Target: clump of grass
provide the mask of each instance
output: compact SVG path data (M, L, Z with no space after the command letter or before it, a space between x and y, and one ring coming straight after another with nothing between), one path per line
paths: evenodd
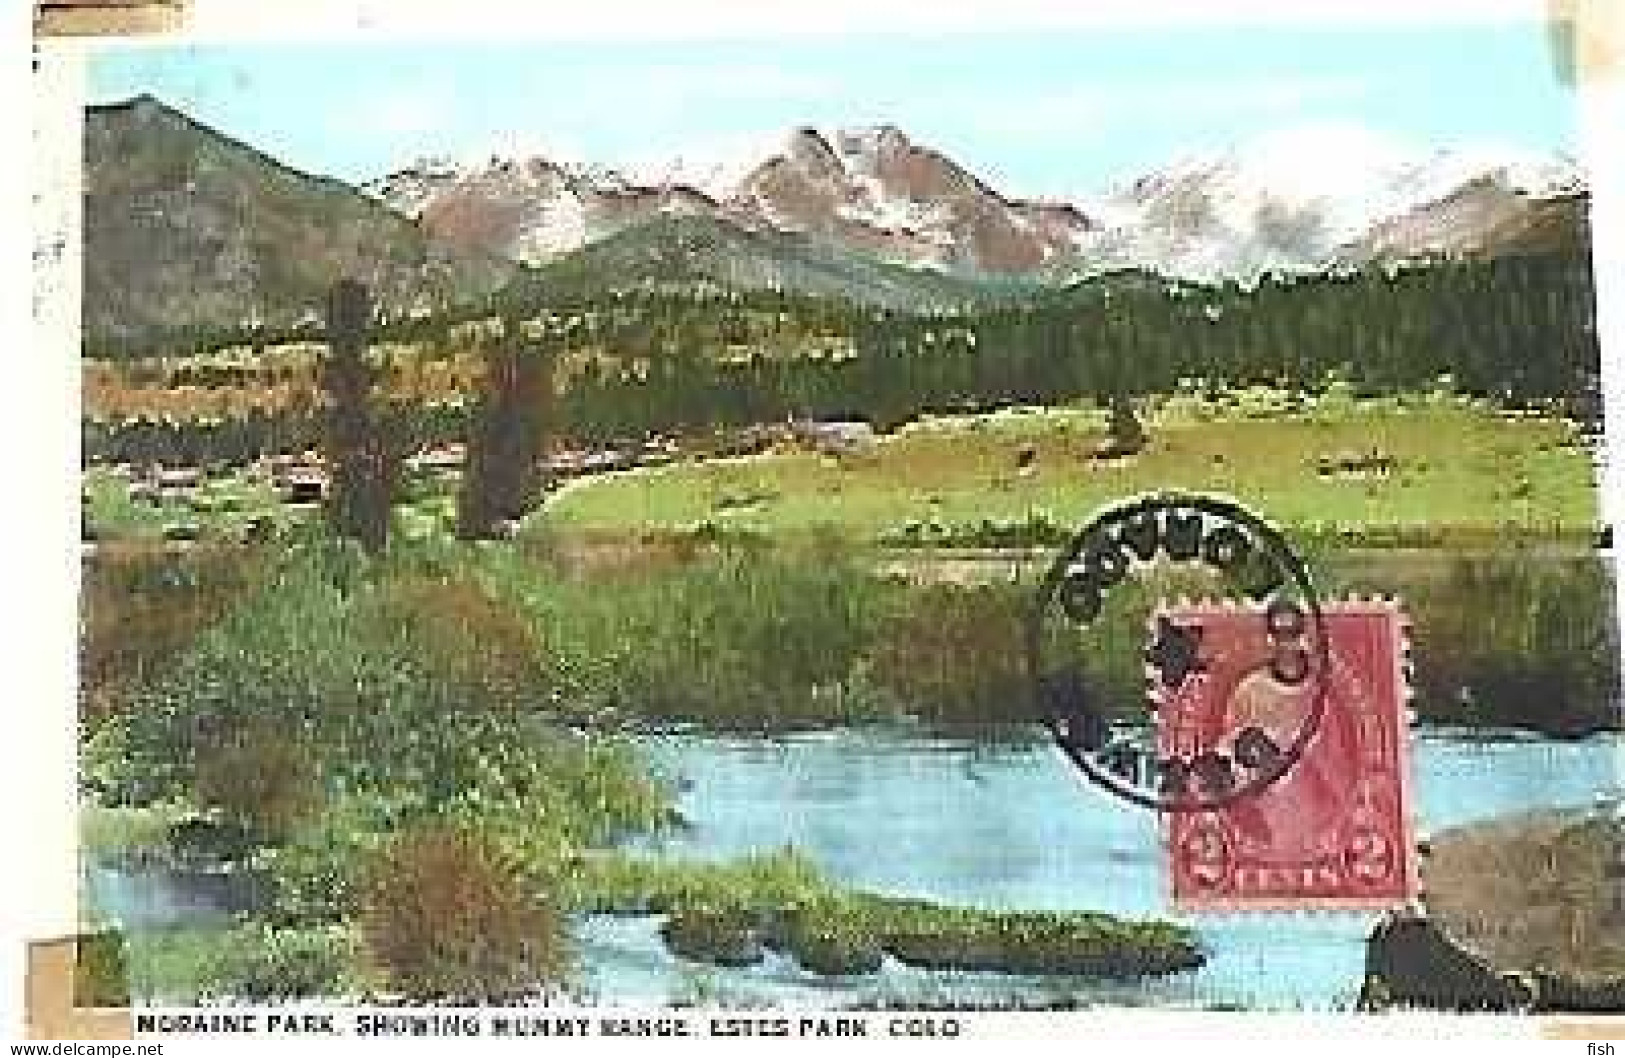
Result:
M830 882L796 851L786 850L732 864L678 864L611 855L583 867L581 886L593 911L662 912L669 916L662 934L675 953L694 961L738 966L756 961L763 947L790 953L804 968L823 975L864 974L878 970L886 954L917 967L1130 978L1179 972L1199 967L1205 958L1191 931L1171 923L1127 921L1096 912L994 912L844 890Z
M604 913L667 913L683 907L721 907L731 905L755 907L789 907L809 904L828 891L828 881L812 861L790 846L775 852L748 856L726 863L678 863L614 853L588 855L568 865L574 905L580 910Z
M160 854L167 843L172 826L190 811L186 806L178 804L156 804L139 807L116 807L103 805L93 802L82 803L79 812L79 830L80 846L85 854L103 859L139 858Z
M744 967L760 962L763 956L763 946L758 935L754 918L748 911L737 907L716 908L698 906L685 908L671 913L661 927L661 936L672 953L682 958L724 967Z
M783 916L776 940L805 969L824 976L848 976L875 973L883 966L885 950L867 915L852 914L846 902L838 899L819 899L810 905L796 908Z
M371 983L358 969L356 938L344 927L283 928L251 923L222 929L192 928L140 930L125 937L129 994L139 1002L186 1004L224 1000L264 1003L309 998L345 998L366 991Z
M511 1000L538 986L562 980L571 963L570 943L564 919L553 904L533 890L533 881L496 846L469 830L428 825L400 835L380 852L370 869L363 896L360 927L369 957L377 963L390 987L413 999L497 1003Z
M127 1007L130 1003L130 993L125 954L125 943L122 933L110 930L91 934L82 934L76 938L73 1005L78 1007L97 1008Z
M1131 978L1171 973L1198 968L1204 960L1200 949L1188 930L1168 922L1130 922L1096 912L987 912L941 906L922 901L878 898L870 900L868 909L888 951L905 963L933 969L994 970L1013 973L1070 974L1113 978Z

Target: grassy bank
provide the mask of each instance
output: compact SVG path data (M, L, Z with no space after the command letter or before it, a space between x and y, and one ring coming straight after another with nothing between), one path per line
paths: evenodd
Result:
M499 744L514 724L577 724L599 731L692 725L715 730L768 731L868 722L909 722L959 734L1029 724L1036 718L1023 641L1033 585L997 579L968 582L877 574L878 558L826 537L801 546L670 541L585 553L536 539L519 545L404 544L381 565L334 558L318 573L309 547L288 559L230 566L196 553L149 552L96 561L87 576L95 601L86 625L86 657L110 659L87 669L87 685L107 701L127 700L132 714L207 706L207 728L240 755L264 728L378 750L406 737L390 718L458 718L473 739L485 724ZM1336 551L1310 557L1324 594L1387 594L1402 599L1411 617L1417 707L1424 720L1471 726L1521 726L1567 736L1618 725L1612 582L1601 560L1516 551L1464 556L1350 556ZM1067 650L1108 707L1137 711L1143 694L1143 615L1130 604L1086 636L1055 643L1051 661ZM409 752L426 775L477 770L478 753L418 746ZM148 783L205 747L191 743L126 749L151 755ZM1131 603L1211 590L1193 582L1173 580L1142 589ZM389 709L358 717L357 697L388 700ZM153 607L175 616L167 621L118 620Z
M668 951L683 960L710 966L749 967L776 951L819 976L855 976L879 972L887 958L918 968L1129 980L1197 969L1206 958L1192 930L1163 921L1122 919L1095 912L999 912L882 896L837 886L792 849L711 865L682 863L602 851L578 861L552 881L560 914L652 914L661 916L660 936ZM475 939L470 922L485 931L527 926L500 895L468 888L465 867L461 907L437 906L438 920L415 928L410 913L390 912L391 936L380 937L371 910L330 922L286 922L253 913L232 925L141 930L125 938L124 964L135 996L269 1001L302 995L506 999L541 989L571 986L573 964L566 928L561 927L547 959L528 951L528 978L514 977L510 960L494 960L501 988L491 989L491 980L456 958L458 943ZM399 948L412 954L403 969Z
M1613 576L1601 557L1559 557L1510 550L1504 553L1450 558L1401 579L1383 574L1380 567L1331 564L1326 578L1335 592L1392 594L1403 602L1412 622L1411 640L1418 713L1424 720L1466 726L1525 727L1556 735L1579 735L1620 726L1620 656Z
M611 563L553 552L493 551L479 574L535 622L559 669L574 679L565 697L594 713L634 723L690 723L713 728L756 730L869 721L909 720L960 732L1033 722L1035 716L1023 639L1034 598L1033 583L994 578L962 581L878 575L876 557L827 541L802 549L757 543L712 545L667 542L644 549L621 549ZM1601 559L1509 550L1494 553L1360 554L1306 547L1325 598L1378 594L1400 598L1411 617L1416 705L1423 720L1453 725L1525 727L1565 736L1618 726L1619 675L1611 575ZM1175 570L1148 584L1114 593L1114 608L1089 636L1054 640L1047 661L1074 660L1107 707L1137 710L1143 695L1144 612L1158 599L1223 590Z

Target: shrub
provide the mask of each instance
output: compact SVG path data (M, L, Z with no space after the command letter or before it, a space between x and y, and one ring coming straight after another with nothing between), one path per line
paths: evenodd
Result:
M341 991L344 982L352 976L356 953L351 938L340 930L281 929L264 926L250 926L237 931L222 942L211 990L223 997L254 1002L269 1002L305 998L331 998Z
M555 874L558 865L578 849L615 843L631 834L658 830L674 821L670 789L647 773L640 759L623 743L607 738L564 735L533 722L509 734L506 740L477 742L470 751L477 755L477 778L444 805L444 815L477 827L535 871Z
M81 935L75 940L74 993L72 999L74 1007L128 1007L131 1002L123 935L116 930Z
M278 926L332 925L351 919L359 911L362 874L401 816L398 810L400 802L381 795L353 794L329 800L320 815L306 822L286 843L261 851L255 862L271 881L269 897L260 913L267 921Z
M228 864L242 864L256 851L259 836L234 819L221 820L195 815L177 821L168 828L165 842L169 858L183 869L208 868Z
M545 699L546 683L540 643L532 626L512 607L469 580L421 574L402 574L384 581L367 597L361 621L374 626L376 638L445 684L458 696L473 706L515 707Z
M357 951L353 936L343 928L287 929L251 923L223 931L211 928L149 929L130 934L127 958L131 995L139 1001L188 1005L215 1000L266 1002L314 998L342 998L361 990L364 983L357 966Z
M1125 455L1138 453L1147 445L1148 437L1131 402L1124 394L1114 394L1109 403L1109 410L1107 451L1111 454Z
M86 563L81 594L80 686L86 717L94 723L121 707L127 698L164 675L196 638L254 589L264 574L263 554L254 550L203 547L176 554L155 546L107 545Z
M534 631L511 606L456 569L430 576L315 548L292 556L258 595L201 638L140 703L100 724L84 753L86 786L107 804L178 804L203 812L202 822L241 825L248 840L231 858L251 864L271 885L263 917L280 928L347 921L364 907L381 838L433 819L469 829L539 876L576 851L661 825L671 818L670 796L623 743L561 731L541 708L528 708L541 669Z
M101 793L117 803L191 794L199 770L226 770L208 763L245 731L278 732L304 749L323 786L340 794L402 792L418 805L403 804L400 811L436 811L472 791L546 794L548 768L579 776L572 759L591 747L560 738L547 722L543 670L531 625L507 604L469 579L441 580L365 566L358 571L309 553L292 559L262 592L201 638L165 679L106 731L98 731L86 758ZM532 754L537 757L518 785L503 776ZM593 762L608 767L612 756L600 753ZM577 815L589 816L595 807L588 802ZM243 754L255 743L274 739L246 739Z
M563 978L571 961L565 920L552 903L535 893L529 880L491 843L471 831L431 825L402 834L377 854L363 889L360 923L367 950L391 986L413 999L499 1004Z

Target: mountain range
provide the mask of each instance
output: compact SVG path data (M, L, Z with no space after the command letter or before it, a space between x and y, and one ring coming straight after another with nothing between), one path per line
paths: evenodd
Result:
M777 287L897 307L942 307L1128 269L1194 282L1252 281L1267 271L1309 273L1434 257L1481 257L1587 247L1589 196L1573 162L1519 152L1453 149L1417 154L1357 130L1315 130L1279 134L1227 150L1184 158L1096 195L1069 202L1023 198L992 186L968 167L891 125L835 130L797 128L766 141L754 157L713 162L689 157L639 173L530 156L418 161L356 187L297 172L149 97L88 109L86 139L86 323L89 332L118 336L160 325L308 317L334 274L361 271L393 312L423 312L493 291L522 274L580 293L611 286L706 283L725 288Z
M657 215L707 216L748 229L798 232L833 246L920 268L966 275L1066 278L1138 268L1192 281L1249 280L1266 271L1307 272L1401 258L1544 248L1546 238L1570 243L1559 221L1566 210L1583 224L1585 184L1572 162L1517 152L1456 149L1413 155L1359 130L1317 130L1273 135L1230 150L1185 158L1099 196L1074 202L1036 201L1003 194L941 152L916 143L894 125L840 130L795 129L763 149L754 163L709 166L688 160L641 177L602 167L564 165L545 158L491 158L461 165L445 159L418 163L366 184L363 190L458 244L537 265Z

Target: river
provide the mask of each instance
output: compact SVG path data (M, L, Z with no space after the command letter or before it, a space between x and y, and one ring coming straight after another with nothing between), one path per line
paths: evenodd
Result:
M990 908L1097 909L1130 915L1168 915L1156 817L1095 789L1046 744L1008 748L847 732L770 741L685 737L651 740L647 749L661 771L685 784L680 806L691 828L661 845L667 855L719 859L793 844L839 880L876 891ZM836 1003L978 996L1194 1006L1235 1005L1281 1009L1328 1009L1353 1005L1363 965L1363 941L1374 919L1370 914L1306 913L1193 918L1211 957L1197 973L1134 985L911 971L893 963L873 978L829 983L779 961L748 970L689 971L661 951L654 920L601 919L584 928L590 981L603 998L721 997L739 1001ZM1417 738L1412 755L1420 833L1542 806L1579 806L1618 784L1623 743L1615 738L1568 742L1432 732Z
M994 746L848 731L769 740L689 736L649 737L642 742L655 767L681 786L680 808L689 826L655 846L665 856L720 860L793 845L841 882L875 891L989 908L1102 910L1134 916L1168 916L1156 818L1092 788L1049 745ZM680 1002L833 1006L875 1002L1014 1001L1320 1010L1349 1008L1358 990L1370 914L1308 913L1192 917L1210 956L1208 964L1193 973L1135 984L913 970L891 961L875 976L822 980L775 956L748 970L716 969L686 965L664 951L655 916L591 916L578 924L584 989L592 999L622 1003ZM1431 731L1416 738L1412 755L1419 833L1534 808L1586 805L1599 791L1618 789L1623 742L1616 737L1569 742ZM91 889L104 908L127 923L199 919L198 901L135 884L132 878L97 869Z

